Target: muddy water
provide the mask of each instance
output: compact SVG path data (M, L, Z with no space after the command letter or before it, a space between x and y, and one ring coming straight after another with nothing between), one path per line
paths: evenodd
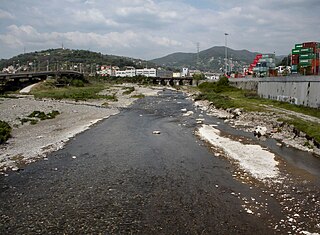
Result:
M283 161L282 168L289 169L287 174L296 173L279 184L264 184L251 179L248 174L245 182L234 173L240 171L224 157L215 157L212 149L195 137L196 119L203 116L207 124L218 124L218 128L235 138L244 136L253 142L257 141L250 134L237 131L224 124L223 121L208 116L200 110L195 110L191 102L181 93L166 90L157 97L145 97L117 115L109 118L71 140L63 149L51 154L46 161L39 161L26 167L23 171L12 173L7 177L0 176L0 234L7 234L141 234L257 234L296 233L302 230L317 232L318 221L317 217L319 188L315 176L320 171L313 156L304 155L308 160L298 161L301 153L285 148L278 148L273 141L260 142L278 154ZM181 109L194 110L193 116L182 116ZM152 133L160 130L160 134ZM310 216L316 219L310 220Z

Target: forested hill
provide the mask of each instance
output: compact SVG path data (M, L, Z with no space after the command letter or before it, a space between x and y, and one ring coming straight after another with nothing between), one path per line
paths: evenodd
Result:
M199 61L198 58L197 53L184 53L180 52L171 54L164 57L152 60L151 61L161 66L178 67L182 67L195 68L205 70L212 70L219 71L220 68L224 67L225 62L224 58L225 58L225 46L216 46L200 52L199 55ZM229 62L233 64L234 68L241 68L245 65L249 65L253 61L255 57L258 53L256 52L251 52L247 50L234 50L230 48L227 48L228 58L233 60Z
M9 59L4 59L0 60L0 72L4 68L14 64L16 68L20 66L24 66L28 64L38 70L46 69L48 65L50 70L58 68L68 69L73 65L79 67L80 63L83 69L96 66L105 65L119 66L121 69L125 66L134 66L137 68L142 67L146 65L146 61L140 59L111 55L105 55L101 53L84 50L78 50L64 49L60 48L58 49L51 49L21 54L13 57ZM151 63L147 65L149 66L155 65Z

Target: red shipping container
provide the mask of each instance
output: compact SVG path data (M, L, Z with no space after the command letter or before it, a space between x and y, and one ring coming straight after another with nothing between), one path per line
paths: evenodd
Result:
M257 56L256 54L256 59L258 59L262 58L262 54L258 54Z
M319 66L320 62L319 64L319 59L313 59L312 62L312 66Z
M318 43L319 42L304 42L303 44L303 48L313 48L317 47Z
M292 54L292 59L298 59L299 57L299 55L297 54Z
M298 65L299 64L299 60L292 60L292 65Z

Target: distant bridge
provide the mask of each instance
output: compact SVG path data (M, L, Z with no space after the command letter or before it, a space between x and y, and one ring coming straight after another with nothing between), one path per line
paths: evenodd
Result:
M153 80L153 84L169 85L173 86L174 85L192 85L193 83L193 78L191 77L167 77L169 78L163 77L156 77L151 80Z
M0 92L1 90L20 88L26 85L32 84L39 81L47 79L49 77L59 78L63 77L67 77L73 79L83 79L84 77L85 76L81 73L76 71L63 70L61 71L50 71L28 72L15 73L11 74L5 73L0 73Z

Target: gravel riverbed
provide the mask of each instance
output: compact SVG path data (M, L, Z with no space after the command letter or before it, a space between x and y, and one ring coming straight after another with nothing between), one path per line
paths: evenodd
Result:
M6 121L13 127L12 136L6 143L0 146L0 172L4 173L9 170L17 171L24 165L35 161L41 158L46 159L47 153L58 150L63 147L66 142L77 134L82 132L99 121L119 113L120 109L128 106L137 99L131 96L140 94L147 95L156 95L161 88L150 88L134 85L135 91L128 95L123 94L123 88L129 84L123 84L101 92L107 94L116 94L118 101L114 102L103 100L84 101L78 102L66 100L36 99L30 95L17 95L16 98L4 98L0 99L0 120ZM61 113L53 119L39 121L33 125L28 122L22 124L21 120L28 117L34 111L40 111L46 113L54 111ZM133 84L128 85L133 86Z

